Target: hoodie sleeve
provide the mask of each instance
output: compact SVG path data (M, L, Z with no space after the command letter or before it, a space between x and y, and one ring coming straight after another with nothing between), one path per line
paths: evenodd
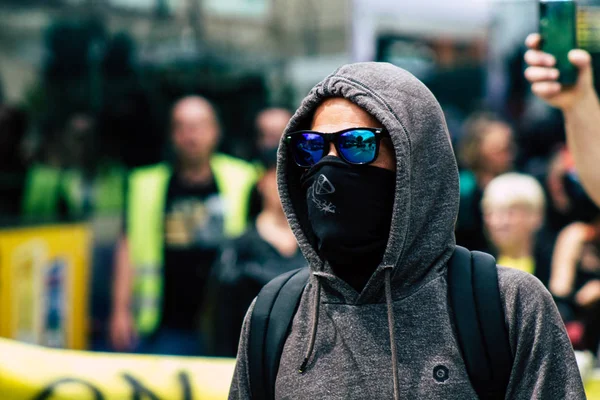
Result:
M252 314L256 300L254 300L250 306L244 320L241 333L235 369L228 399L233 400L251 399L250 384L248 360L248 343L250 331L250 323Z
M505 399L568 399L572 400L585 399L584 389L572 346L551 295L537 278L532 275L512 269L499 267L498 273L501 296L504 303L511 348L514 355L514 363Z

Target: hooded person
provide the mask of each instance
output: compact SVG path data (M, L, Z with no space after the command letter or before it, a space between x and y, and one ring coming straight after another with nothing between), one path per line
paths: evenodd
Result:
M304 290L282 352L274 390L276 399L298 398L381 399L470 399L478 397L469 379L458 342L448 297L447 265L455 249L454 227L457 217L459 198L458 172L442 110L431 92L411 74L388 63L360 63L343 66L313 88L289 123L278 153L278 185L285 213L311 270L310 279ZM506 394L507 399L585 399L583 387L570 342L550 294L535 277L517 270L498 267L498 280L512 355L514 361ZM254 303L245 318L229 399L250 399L249 340Z

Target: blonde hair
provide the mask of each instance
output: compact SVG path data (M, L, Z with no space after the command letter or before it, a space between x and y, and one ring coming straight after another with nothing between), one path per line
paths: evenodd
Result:
M489 183L484 192L482 200L482 207L484 211L497 206L503 206L508 207L516 205L524 205L536 212L543 213L545 208L546 201L543 189L540 183L534 178L528 175L516 173L506 173L495 178Z

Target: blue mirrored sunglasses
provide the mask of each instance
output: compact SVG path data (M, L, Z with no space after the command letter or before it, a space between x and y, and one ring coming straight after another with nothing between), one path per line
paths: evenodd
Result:
M347 129L333 133L325 133L314 131L300 131L286 134L284 139L289 149L296 164L301 167L310 167L318 162L329 153L330 143L333 143L338 154L341 159L350 164L360 165L369 164L376 160L379 152L381 138L390 136L383 128L361 128Z

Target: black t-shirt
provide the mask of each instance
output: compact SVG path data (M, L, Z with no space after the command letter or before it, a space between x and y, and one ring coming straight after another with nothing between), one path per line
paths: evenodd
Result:
M185 184L176 174L171 178L168 188L165 211L164 281L162 317L161 326L178 329L197 329L205 293L205 286L217 254L217 250L224 240L224 205L214 179L205 184L192 186Z

